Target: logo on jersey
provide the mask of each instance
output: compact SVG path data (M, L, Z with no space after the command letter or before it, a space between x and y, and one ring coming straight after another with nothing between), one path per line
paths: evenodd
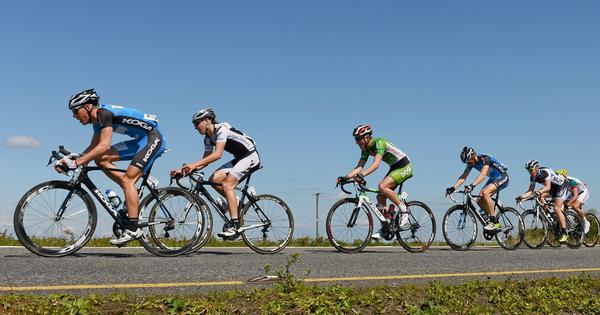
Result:
M123 124L129 124L127 125L137 126L148 131L152 131L154 127L145 122L137 119L129 118L124 118L122 121Z
M146 164L148 161L148 160L157 146L160 142L160 138L156 138L152 145L151 146L143 159L143 160Z

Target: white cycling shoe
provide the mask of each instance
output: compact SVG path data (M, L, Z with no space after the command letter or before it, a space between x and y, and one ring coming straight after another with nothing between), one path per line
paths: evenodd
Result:
M239 234L238 230L234 227L231 227L229 228L223 232L220 232L216 235L222 238L231 237L235 236Z
M583 224L584 234L587 234L589 232L590 228L590 224L588 220L587 219L583 221Z
M122 245L131 241L139 239L143 237L143 231L139 228L135 231L131 231L127 229L123 232L119 238L113 239L110 240L110 244L115 245Z

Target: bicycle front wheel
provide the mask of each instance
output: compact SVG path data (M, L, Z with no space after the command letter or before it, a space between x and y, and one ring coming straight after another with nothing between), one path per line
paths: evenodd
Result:
M518 248L523 241L524 229L523 221L519 213L515 208L505 207L498 210L497 218L502 228L495 235L497 242L502 248L509 250L514 250Z
M526 246L532 249L538 249L542 248L546 240L547 236L547 232L546 223L542 217L542 214L537 212L533 208L528 210L524 211L521 215L524 226L524 235L523 240ZM551 231L548 232L552 233Z
M338 250L345 253L353 253L361 251L369 243L373 230L373 224L372 217L368 209L358 206L358 198L346 198L335 203L329 211L326 221L327 236L331 244Z
M455 250L467 250L474 245L478 231L476 219L472 213L466 209L464 205L456 205L449 209L446 213L443 220L443 235L448 245Z
M198 241L202 235L206 227L206 219L202 210L195 197L188 192L178 187L168 187L159 189L159 197L152 195L147 196L140 204L140 217L142 220L144 228L144 237L140 241L144 248L153 254L159 256L168 256L168 257L181 255L189 251ZM148 215L143 214L148 210Z
M65 181L49 181L38 185L29 190L20 200L16 207L13 220L16 236L24 246L31 252L41 256L52 257L59 257L71 254L82 248L92 236L96 227L97 219L97 212L93 201L87 192L80 187L76 187Z
M435 218L430 208L422 202L418 201L407 202L407 208L409 211L409 224L405 227L401 227L396 234L397 239L401 246L408 251L416 253L423 252L429 248L434 240L436 229L436 225ZM401 219L399 214L397 220Z
M271 195L266 194L253 197L255 201L249 201L244 207L240 215L240 221L242 232L242 237L245 243L253 250L258 253L265 254L274 254L284 249L287 245L293 236L294 224L292 213L290 209L285 202L278 197Z
M597 244L599 240L600 223L599 219L592 213L587 213L586 215L586 219L587 219L590 225L589 231L584 236L583 240L583 244L587 247L593 247Z
M576 249L581 247L584 235L583 230L583 223L581 219L575 211L570 210L565 213L565 218L567 221L567 226L569 231L568 234L569 237L566 244L569 248Z

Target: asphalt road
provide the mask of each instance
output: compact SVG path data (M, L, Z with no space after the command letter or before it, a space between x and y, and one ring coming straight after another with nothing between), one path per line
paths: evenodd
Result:
M435 281L459 282L472 279L527 278L556 276L561 277L582 273L600 275L600 247L573 250L565 247L557 249L546 248L539 250L520 249L516 251L507 251L497 247L479 247L466 252L459 252L443 247L432 248L425 253L413 254L396 247L367 248L364 252L357 254L342 254L331 248L287 248L281 253L273 255L259 255L246 248L206 248L195 254L171 258L154 257L140 248L86 248L72 256L60 258L46 258L37 256L22 248L0 248L0 294L15 293L67 293L84 294L126 291L136 294L161 293L191 293L199 291L231 289L247 289L257 285L270 285L266 283L256 284L246 282L251 278L265 275L264 266L270 264L274 268L285 265L291 253L300 253L300 261L292 266L291 272L311 283L327 284L337 282L349 285L380 284L394 285Z

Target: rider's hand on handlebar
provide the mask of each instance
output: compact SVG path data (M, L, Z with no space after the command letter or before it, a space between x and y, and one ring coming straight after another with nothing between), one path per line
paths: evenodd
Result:
M361 173L358 174L354 177L356 178L354 178L357 183L364 185L366 184L366 181L363 174Z
M349 178L346 176L338 176L336 180L336 184L340 184L345 182L348 181Z
M519 203L525 199L521 196L517 196L516 198L516 202Z
M455 192L456 188L453 186L446 189L446 194L447 196L450 195Z
M475 186L472 184L468 185L466 185L464 189L465 193L468 193L472 192Z
M55 170L60 173L68 172L68 171L77 169L78 165L75 159L71 159L71 155L67 156L66 156L59 160L55 162Z

